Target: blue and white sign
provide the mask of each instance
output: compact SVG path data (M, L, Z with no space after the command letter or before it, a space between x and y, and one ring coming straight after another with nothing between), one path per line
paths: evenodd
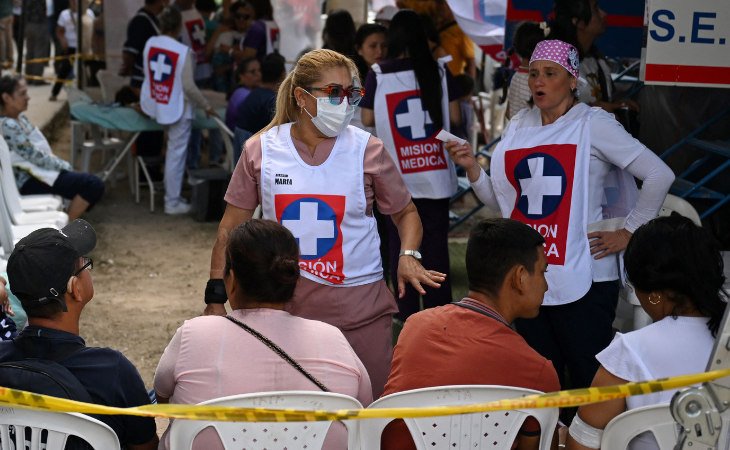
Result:
M730 87L730 0L705 0L694 2L683 0L647 0L645 20L646 41L642 54L641 78L648 84L712 87Z

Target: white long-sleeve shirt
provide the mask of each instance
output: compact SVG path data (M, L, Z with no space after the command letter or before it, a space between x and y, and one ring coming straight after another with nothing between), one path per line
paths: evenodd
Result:
M591 134L591 151L589 164L588 225L602 220L602 204L604 197L603 189L606 177L612 165L626 170L633 176L644 182L636 205L627 218L625 228L632 233L640 226L657 216L674 178L673 172L658 156L624 130L623 126L609 113L601 110L596 112L590 120ZM500 210L490 177L482 170L477 181L471 184L476 195L486 206L495 211ZM603 258L599 260L593 260L594 281L608 281L618 279L618 272L615 258ZM542 126L540 110L536 108L523 116L516 126L520 128L537 127ZM558 120L574 120L589 108L586 104L578 104ZM513 125L511 121L505 130L505 134Z

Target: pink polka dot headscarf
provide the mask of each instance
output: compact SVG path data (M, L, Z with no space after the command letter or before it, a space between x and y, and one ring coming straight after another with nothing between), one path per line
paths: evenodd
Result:
M560 40L545 40L538 43L534 51L530 60L531 65L533 61L540 60L545 60L554 62L562 66L572 75L578 79L580 85L586 85L585 79L581 78L579 74L579 55L577 49L572 45Z

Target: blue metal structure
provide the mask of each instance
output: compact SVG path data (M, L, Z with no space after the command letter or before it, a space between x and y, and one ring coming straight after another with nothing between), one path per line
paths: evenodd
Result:
M721 118L730 113L730 106L684 138L659 157L665 159L685 145L689 145L707 151L706 155L693 163L690 167L678 176L670 189L671 193L684 199L697 198L717 200L715 204L701 214L699 218L704 219L713 213L730 200L730 193L724 194L704 186L711 180L730 167L730 141L705 141L697 138L697 136ZM714 154L728 159L695 183L686 179L689 176L706 163Z

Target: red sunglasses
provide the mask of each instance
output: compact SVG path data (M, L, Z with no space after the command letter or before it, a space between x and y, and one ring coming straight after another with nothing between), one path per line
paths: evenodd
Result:
M322 88L310 87L304 89L315 91L322 91L328 94L331 104L336 105L340 105L346 95L349 105L355 106L359 104L365 92L363 88L359 87L354 87L346 89L339 85L334 85L332 86L327 86Z

